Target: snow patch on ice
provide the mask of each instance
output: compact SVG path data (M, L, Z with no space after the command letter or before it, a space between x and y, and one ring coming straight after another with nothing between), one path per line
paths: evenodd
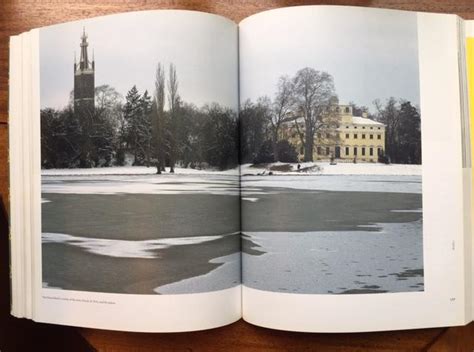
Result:
M69 176L60 175L58 176L47 176L42 178L42 193L49 193L72 194L104 194L108 195L119 194L203 194L228 195L239 195L239 182L237 176L231 175L91 175Z
M50 286L49 283L43 281L42 284L42 288L57 289L61 289L63 288L52 286Z
M422 213L423 211L420 207L419 209L405 210L391 210L391 212L398 213Z
M185 279L158 287L154 289L155 292L161 294L177 294L193 292L193 293L202 292L207 292L222 289L221 287L231 287L240 284L241 253L239 252L209 260L209 263L218 264L223 264L203 275ZM222 284L227 283L226 286Z
M381 192L385 193L389 192L398 193L412 193L421 194L422 190L421 176L412 176L368 175L309 175L305 176L289 175L275 175L271 176L243 176L241 183L241 193L247 196L258 194L252 191L253 189L272 188L274 193L279 189L308 190L315 191L333 191L356 192ZM268 194L268 192L263 193Z
M378 223L371 225L379 231L365 231L361 228L355 231L319 231L297 232L248 232L244 233L262 255L243 254L242 261L244 285L261 290L277 292L308 294L329 294L342 293L352 290L363 290L371 287L380 292L403 292L422 291L424 286L423 273L423 242L422 219L413 222L401 223Z
M201 236L187 237L167 238L152 240L133 241L129 240L120 240L82 237L59 233L44 232L42 235L42 244L59 243L78 247L83 249L90 253L111 257L128 258L134 258L151 259L159 257L155 250L168 248L173 246L190 245L203 243L213 241L222 238L228 234L213 236Z
M242 200L253 202L253 203L258 201L259 199L260 198L245 197L243 197Z

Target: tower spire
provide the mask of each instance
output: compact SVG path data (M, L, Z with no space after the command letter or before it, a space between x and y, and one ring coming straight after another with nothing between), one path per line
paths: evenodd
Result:
M95 108L94 100L95 96L95 72L94 61L90 62L88 55L88 37L83 26L80 43L80 57L78 63L76 60L76 54L75 52L74 75L74 113L83 118L92 116Z
M79 66L81 70L85 70L90 68L89 63L87 46L88 48L87 36L85 31L85 27L83 27L83 34L81 38L81 42L80 46L81 48L81 52Z

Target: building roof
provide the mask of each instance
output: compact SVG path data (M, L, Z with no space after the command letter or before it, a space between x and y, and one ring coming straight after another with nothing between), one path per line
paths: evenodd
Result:
M370 119L357 116L352 116L352 122L355 124L371 125L375 126L379 126L381 127L385 125L381 123Z

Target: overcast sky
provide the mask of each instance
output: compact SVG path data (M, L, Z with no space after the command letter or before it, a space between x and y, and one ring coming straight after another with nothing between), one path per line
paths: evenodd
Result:
M80 53L80 44L83 25L88 36L90 59L94 49L96 65L96 85L109 84L124 96L130 88L135 84L141 93L146 89L152 94L154 90L154 75L158 61L165 64L166 69L171 61L176 65L179 82L179 92L183 100L200 106L206 103L216 102L235 109L237 105L237 28L234 23L221 17L193 12L167 11L153 12L155 11L120 14L48 27L40 31L40 59L41 107L51 107L60 108L68 104L69 94L73 87L73 73L74 51L79 61Z
M377 98L383 101L390 97L406 99L419 106L419 82L416 14L398 11L344 7L317 7L297 7L267 12L252 17L240 23L241 82L241 101L249 98L253 100L262 95L273 96L278 78L282 75L294 75L300 68L309 67L330 73L333 77L340 103L352 102L369 107L373 111L372 102Z

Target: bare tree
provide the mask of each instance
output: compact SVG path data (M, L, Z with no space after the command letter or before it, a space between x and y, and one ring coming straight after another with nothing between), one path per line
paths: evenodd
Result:
M291 109L292 109L294 100L293 97L293 86L291 81L288 76L281 76L278 82L278 89L273 103L271 109L270 119L273 155L274 155L274 162L279 161L278 144L280 131L283 124L293 119L292 113Z
M179 107L179 100L180 100L178 92L178 81L176 72L176 68L174 64L170 64L169 70L168 87L168 98L170 117L170 127L169 140L170 144L169 151L170 169L170 173L174 173L174 168L176 160L176 145L177 123Z
M375 100L374 103L377 113L376 119L380 122L385 124L386 128L385 132L386 138L385 154L389 155L393 159L398 159L398 154L397 154L400 149L400 145L399 134L401 116L398 108L397 107L397 102L395 98L391 97L387 101L385 106L383 106L379 99Z
M314 137L317 130L321 129L329 128L332 123L328 121L328 115L331 98L335 97L335 90L332 76L325 72L306 67L298 71L292 81L292 85L294 96L294 109L293 113L295 121L295 125L298 130L304 150L304 161L313 161ZM299 128L297 119L302 117L304 122L304 132Z
M161 174L161 172L165 170L165 161L164 152L165 146L164 135L165 111L164 113L165 91L165 72L162 64L158 63L155 75L155 89L154 104L155 116L153 120L153 137L156 150L157 164L157 174Z

